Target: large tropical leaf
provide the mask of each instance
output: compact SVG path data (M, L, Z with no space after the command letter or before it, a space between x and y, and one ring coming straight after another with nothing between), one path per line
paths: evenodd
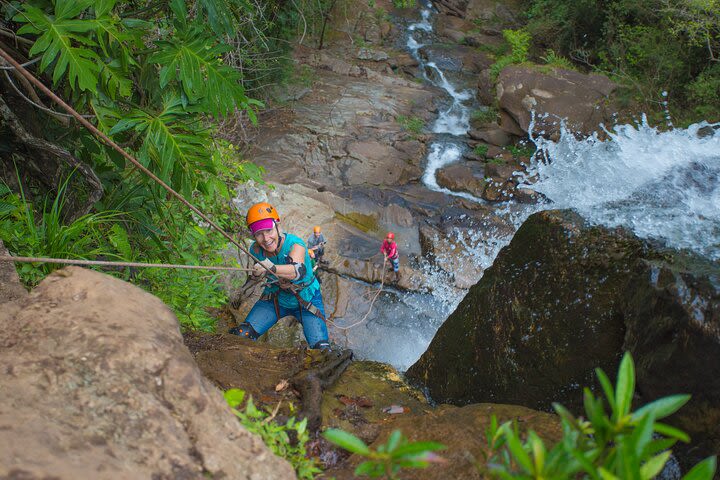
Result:
M202 127L196 117L185 109L180 95L169 93L164 96L162 111L155 113L134 108L121 118L110 131L111 136L131 129L142 136L142 143L138 153L139 160L163 180L187 194L197 186L191 183L199 171L214 173L214 167L211 154L207 147L212 144L207 130Z
M30 51L30 57L43 53L39 70L45 70L51 63L55 62L52 78L56 85L66 73L69 85L73 89L94 91L96 87L100 68L98 55L89 48L97 44L84 34L96 28L94 20L74 18L90 6L93 0L56 0L55 4L54 17L25 2L21 10L15 15L14 20L25 25L18 30L19 34L32 34L39 35Z
M158 49L148 60L161 66L160 75L160 85L163 89L172 81L177 81L191 102L200 102L202 106L214 115L227 115L236 108L247 109L253 103L246 96L240 81L242 77L237 70L222 63L221 55L229 50L230 46L217 44L211 36L196 29L166 41L156 41Z

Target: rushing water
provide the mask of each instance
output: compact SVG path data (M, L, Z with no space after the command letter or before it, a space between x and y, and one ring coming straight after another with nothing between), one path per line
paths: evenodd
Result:
M564 128L557 142L531 137L538 149L526 174L527 186L543 194L547 201L538 205L522 205L511 202L495 205L495 212L510 228L498 230L491 225L479 225L476 230L456 230L449 239L466 247L464 253L448 258L440 258L438 263L473 268L478 274L491 265L500 249L509 243L514 232L529 215L546 208L573 208L591 222L609 226L625 225L642 238L660 240L673 247L689 249L715 260L720 260L720 130L717 125L704 124L661 132L643 120L634 125L615 126L607 132L607 138L602 141L595 137L578 139ZM429 263L425 269L432 294L405 293L389 290L383 293L367 322L353 330L349 342L359 356L390 363L403 371L419 358L442 323L462 299L464 292L452 287L451 274ZM485 201L466 193L450 191L439 186L436 180L437 170L459 161L465 149L471 109L477 107L473 92L454 86L432 57L432 49L420 54L422 48L434 42L431 7L427 6L421 10L421 20L407 27L406 48L419 61L423 79L445 91L447 99L431 129L437 135L429 147L422 181L428 189L482 203ZM364 312L367 299L358 297L356 309Z
M591 222L608 226L626 226L641 238L660 240L671 247L689 249L714 260L720 260L720 136L718 125L698 124L685 129L677 129L661 132L650 126L644 119L636 125L621 125L608 132L609 138L603 141L595 137L579 140L564 128L557 143L540 138L535 141L540 150L529 172L539 178L530 187L546 196L552 203L552 208L573 208Z

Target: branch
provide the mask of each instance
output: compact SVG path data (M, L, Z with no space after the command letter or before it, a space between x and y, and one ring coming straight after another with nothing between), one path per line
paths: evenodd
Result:
M18 140L28 148L37 152L42 156L50 156L60 160L83 174L90 188L89 194L85 204L80 208L75 209L70 217L67 221L70 222L88 213L96 202L102 197L104 190L102 184L92 168L80 161L67 151L43 139L34 136L27 132L27 131L0 95L0 118L2 118ZM48 174L41 170L40 174ZM57 178L54 183L57 184Z

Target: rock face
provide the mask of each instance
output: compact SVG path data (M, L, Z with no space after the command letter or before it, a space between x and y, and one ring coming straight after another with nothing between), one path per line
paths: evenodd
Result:
M27 292L21 284L18 277L14 264L11 262L0 261L0 304L19 299L23 299L27 296ZM0 239L0 256L5 256L10 254L4 246L3 242Z
M183 343L176 318L160 300L137 288L107 275L71 266L48 276L18 308L0 312L0 381L3 399L0 403L0 478L91 478L202 479L208 476L245 479L296 478L291 465L270 453L261 440L243 429L227 407L220 392L203 377Z
M599 123L609 122L616 111L611 104L611 95L618 86L605 76L596 74L587 75L569 70L556 69L550 74L522 66L509 66L501 71L496 85L498 105L501 111L501 127L509 133L528 132L532 111L544 113L541 117L536 117L533 131L536 133L544 131L546 136L553 138L559 134L560 120L566 118L568 127L573 131L586 135L598 130Z
M586 226L582 218L566 211L551 211L532 215L517 232L510 245L501 251L495 262L439 330L427 351L408 371L408 376L424 383L435 401L461 404L486 401L521 404L533 408L547 409L551 401L559 401L577 410L582 401L580 387L595 385L593 368L600 367L613 376L622 351L631 351L637 364L638 406L670 393L691 393L694 399L670 421L688 430L695 442L694 456L720 449L718 420L720 413L720 305L718 265L686 268L678 256L659 252L628 233Z

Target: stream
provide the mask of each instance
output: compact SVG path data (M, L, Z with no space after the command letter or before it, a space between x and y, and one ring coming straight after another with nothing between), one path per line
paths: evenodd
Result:
M466 246L466 254L460 258L445 259L457 270L470 263L482 271L491 265L501 248L510 242L512 235L530 214L549 208L573 208L591 222L612 227L624 225L642 238L660 241L672 247L687 249L715 260L720 260L720 135L718 125L700 124L683 129L659 131L642 118L633 125L619 125L607 129L609 139L602 141L594 137L579 140L565 128L556 143L530 133L530 139L538 149L525 176L534 180L526 185L544 195L545 201L535 206L508 202L494 205L494 213L512 227L511 232L480 228L471 232L458 230L451 235ZM430 294L402 292L385 286L364 324L347 332L344 340L360 358L390 363L400 370L406 370L426 349L438 328L464 297L465 292L451 287L451 274L429 262L423 266L429 278ZM446 92L437 118L429 129L434 136L429 146L422 181L428 189L483 204L488 203L467 193L449 191L436 182L436 170L460 160L465 149L470 113L480 107L472 90L457 86L440 67L443 59L432 58L433 50L422 48L438 42L432 28L433 9L426 3L420 12L420 19L405 25L405 48L419 63L419 73L423 80ZM366 312L367 298L357 298L356 310Z

